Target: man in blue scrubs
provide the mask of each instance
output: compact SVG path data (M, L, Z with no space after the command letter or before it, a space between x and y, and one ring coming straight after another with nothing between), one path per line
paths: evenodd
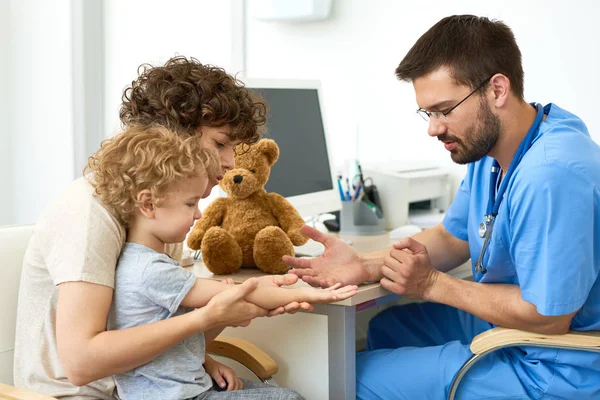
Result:
M338 281L348 285L380 280L383 287L399 295L423 299L429 302L389 308L371 320L368 335L368 350L357 355L357 397L361 399L444 399L459 368L471 355L469 344L475 335L498 326L548 334L561 334L573 330L600 330L600 148L590 137L586 127L578 117L552 103L544 106L524 101L521 55L511 29L501 22L472 16L453 16L442 19L417 41L395 71L399 80L413 82L420 114L429 122L428 134L441 140L454 162L468 165L468 171L442 224L378 252L359 254L337 238L303 227L305 234L325 244L327 250L319 259L285 259L308 284L327 287ZM457 399L600 399L600 353L529 347L501 349L483 358L464 377L457 393ZM471 258L475 282L460 280L444 273ZM481 253L486 235L489 239L485 251Z

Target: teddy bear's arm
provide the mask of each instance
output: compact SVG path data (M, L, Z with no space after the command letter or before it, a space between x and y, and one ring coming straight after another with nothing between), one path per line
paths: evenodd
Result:
M300 232L300 228L304 225L304 221L295 208L282 196L276 193L268 193L267 197L274 215L277 219L281 227L291 240L293 245L298 246L305 244L308 240L308 238Z
M197 220L188 237L187 244L190 249L196 250L200 249L203 237L208 229L214 226L221 226L227 205L227 198L217 198L204 211L201 218Z

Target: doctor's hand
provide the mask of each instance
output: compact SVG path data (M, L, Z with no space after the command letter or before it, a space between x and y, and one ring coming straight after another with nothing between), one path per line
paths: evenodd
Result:
M296 258L288 256L283 256L283 261L294 268L288 272L296 275L309 284L313 286L326 288L339 283L343 286L350 285L360 285L369 279L369 273L363 265L362 260L358 253L344 241L332 235L326 234L306 225L301 228L302 233L312 239L321 243L325 246L325 251L321 256L314 258Z
M380 282L383 287L388 290L399 295L408 297L426 299L428 294L435 283L440 272L432 268L429 255L425 246L412 238L407 237L394 244L390 254L384 258L384 265L380 268L383 276Z

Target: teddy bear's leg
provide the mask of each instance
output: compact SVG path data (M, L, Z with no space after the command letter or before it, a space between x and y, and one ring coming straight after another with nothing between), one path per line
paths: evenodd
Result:
M202 241L201 249L203 262L209 270L215 274L230 274L240 269L242 262L242 251L237 242L231 234L225 230L219 227L211 227L206 233Z
M255 237L253 254L255 262L258 268L267 273L276 274L288 272L289 267L281 260L283 255L287 255L294 256L294 251L293 246L289 238L280 227L270 226L262 229Z

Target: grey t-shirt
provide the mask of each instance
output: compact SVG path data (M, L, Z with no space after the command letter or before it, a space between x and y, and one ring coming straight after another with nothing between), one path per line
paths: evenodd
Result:
M166 255L139 244L127 243L121 253L116 270L114 294L108 321L108 330L123 329L158 321L182 314L191 310L179 305L197 280L194 274L180 267L178 263ZM186 399L195 397L211 388L212 384L211 378L204 370L205 341L203 333L199 333L181 342L152 361L133 370L114 376L119 396L122 400L132 399Z

